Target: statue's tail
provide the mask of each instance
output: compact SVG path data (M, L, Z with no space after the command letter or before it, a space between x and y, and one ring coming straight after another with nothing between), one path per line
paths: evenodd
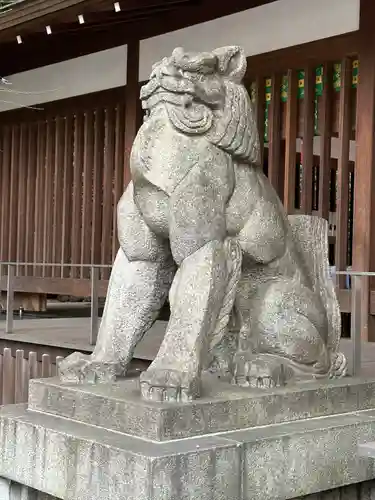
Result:
M226 335L228 330L228 325L231 315L235 299L237 287L239 281L241 277L242 261L242 250L240 244L235 240L231 238L227 238L224 243L227 256L228 276L228 280L225 292L223 303L217 319L215 328L210 339L209 349L210 353L223 339Z
M347 362L344 355L338 351L341 334L341 317L339 305L334 285L329 272L328 247L328 224L326 220L319 217L304 215L290 215L288 218L293 234L294 238L298 243L311 279L314 291L320 295L323 304L326 310L328 322L328 335L326 340L331 359L331 377L340 377L345 376L347 367Z

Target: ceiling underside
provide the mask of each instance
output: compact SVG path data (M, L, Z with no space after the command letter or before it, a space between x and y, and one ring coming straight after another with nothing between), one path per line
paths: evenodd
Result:
M272 2L277 0L234 0L222 2L217 0L61 0L25 0L13 5L10 11L0 13L0 40L2 55L0 66L0 77L17 72L46 65L124 44L131 40L140 40L165 33ZM50 34L46 34L48 25ZM82 16L80 24L78 16Z

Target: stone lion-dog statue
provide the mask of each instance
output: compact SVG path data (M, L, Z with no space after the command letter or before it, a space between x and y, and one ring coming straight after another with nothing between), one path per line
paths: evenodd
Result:
M242 82L246 69L246 58L243 50L235 46L199 53L186 53L180 48L154 66L149 81L140 91L145 118L134 142L131 155L132 181L119 202L117 210L119 249L111 275L106 302L95 349L91 356L74 353L60 364L60 377L64 382L83 383L109 382L126 373L135 348L157 317L169 293L171 314L163 341L156 358L140 378L142 397L155 401L188 401L200 397L202 372L208 370L230 375L233 383L243 386L270 388L295 381L346 375L346 359L338 350L341 326L339 308L334 286L329 274L327 224L322 218L307 216L287 216L276 193L259 165L259 139L249 96Z

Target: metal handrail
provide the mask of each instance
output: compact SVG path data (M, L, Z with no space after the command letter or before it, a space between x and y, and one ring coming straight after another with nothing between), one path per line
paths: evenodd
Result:
M14 269L20 266L29 267L27 266L40 267L57 267L64 268L68 267L81 268L91 268L91 299L90 303L91 307L90 316L90 334L89 341L91 345L95 345L97 338L99 327L99 301L98 292L99 270L102 269L110 269L114 266L106 264L80 264L58 263L43 263L29 262L7 261L0 261L0 278L1 276L1 271L4 266L7 268L7 282L6 319L5 332L9 334L13 333L14 290L14 277L15 279Z
M100 268L109 269L114 266L106 264L81 264L59 263L44 263L8 261L0 261L0 277L2 266L7 266L7 291L6 314L6 333L13 334L14 288L14 269L19 266L48 267L56 267L91 268L91 301L90 324L90 344L93 345L96 343L99 327L99 307L98 292L99 272ZM334 280L336 276L351 276L351 322L350 331L352 343L352 376L360 374L361 366L361 332L362 320L361 316L362 288L362 277L375 277L375 272L349 271L339 271L333 270Z

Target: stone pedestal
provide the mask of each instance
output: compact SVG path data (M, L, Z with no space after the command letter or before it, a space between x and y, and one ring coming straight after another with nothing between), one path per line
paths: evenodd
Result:
M138 379L121 380L111 385L85 386L64 386L57 379L31 380L28 405L15 405L2 408L0 412L0 476L58 498L72 500L259 500L291 499L366 481L375 478L375 467L370 459L358 457L357 446L375 440L375 380L344 379L323 384L310 383L303 386L265 391L241 389L209 377L204 380L203 398L192 403L159 404L141 400Z

